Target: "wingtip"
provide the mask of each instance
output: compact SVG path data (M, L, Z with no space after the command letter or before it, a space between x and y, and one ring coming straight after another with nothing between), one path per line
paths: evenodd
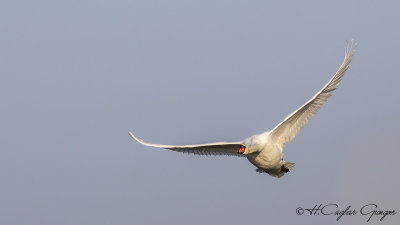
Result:
M354 39L349 40L351 41L346 40L345 55L346 58L353 55L355 52L356 46L357 48L358 43L354 41Z
M130 130L129 132L128 132L131 137L132 138L138 142L140 143L141 141L135 136L134 135Z
M128 132L131 137L132 138L139 143L147 146L153 146L157 147L156 145L145 142L142 140L136 137L133 133L129 131L130 132Z

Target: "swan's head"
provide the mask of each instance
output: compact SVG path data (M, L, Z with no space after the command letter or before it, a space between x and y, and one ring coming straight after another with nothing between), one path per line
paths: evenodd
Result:
M244 154L246 151L246 146L241 146L239 150L238 151L239 154Z

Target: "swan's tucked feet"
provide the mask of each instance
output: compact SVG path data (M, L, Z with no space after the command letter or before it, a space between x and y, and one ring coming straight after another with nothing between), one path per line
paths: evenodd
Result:
M286 173L291 171L288 169L290 168L288 168L283 165L282 164L281 170Z

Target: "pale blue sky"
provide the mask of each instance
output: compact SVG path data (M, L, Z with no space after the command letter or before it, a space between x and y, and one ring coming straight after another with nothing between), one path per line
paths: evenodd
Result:
M296 207L312 207L316 204L338 203L343 209L348 205L358 208L367 203L377 203L383 209L400 209L398 193L400 188L398 163L400 155L398 146L399 100L400 16L398 12L400 4L393 1L291 1L42 1L6 1L0 2L0 110L0 224L34 225L148 224L338 224L333 216L297 216ZM296 163L295 170L279 179L255 172L255 168L245 158L192 156L143 146L129 138L128 130L147 141L166 144L190 144L217 141L236 141L270 129L307 100L326 83L343 61L345 41L352 38L359 43L354 59L340 86L327 103L291 143L285 146L285 160ZM365 224L366 218L360 215L341 219L339 223ZM397 224L400 220L399 214L380 222L375 217L371 224Z

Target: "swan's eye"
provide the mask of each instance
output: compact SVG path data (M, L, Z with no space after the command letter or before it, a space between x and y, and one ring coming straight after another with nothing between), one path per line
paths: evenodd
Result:
M243 146L241 147L240 148L238 152L241 154L243 154L245 151L245 147Z

